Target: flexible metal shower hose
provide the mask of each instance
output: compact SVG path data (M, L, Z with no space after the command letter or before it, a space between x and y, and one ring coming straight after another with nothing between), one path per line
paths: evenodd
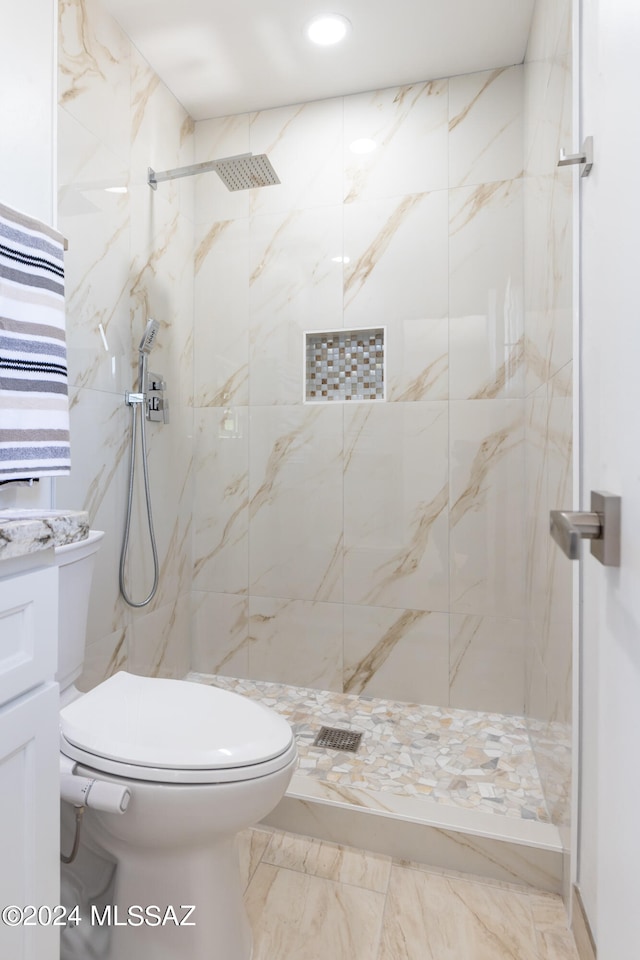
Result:
M144 402L131 404L132 414L131 448L127 512L120 559L119 578L120 592L127 604L133 607L139 608L147 605L153 598L157 591L159 575L159 569L157 549L153 525L147 458ZM125 571L129 540L133 499L135 470L137 407L140 407L141 423L141 447L146 507L149 533L153 559L153 583L150 591L146 598L140 601L133 600L128 594L125 583ZM139 374L138 391L143 394L146 381L147 354L141 353L139 365Z

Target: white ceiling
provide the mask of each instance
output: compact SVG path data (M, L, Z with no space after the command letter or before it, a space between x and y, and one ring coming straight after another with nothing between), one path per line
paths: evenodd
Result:
M522 62L525 53L534 0L326 0L129 0L102 0L134 44L194 119L200 120L483 70ZM323 13L339 13L351 20L352 30L344 43L332 48L313 47L304 36L303 27L314 16Z

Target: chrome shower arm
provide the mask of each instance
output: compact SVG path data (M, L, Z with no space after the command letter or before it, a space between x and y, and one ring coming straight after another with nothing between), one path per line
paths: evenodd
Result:
M219 160L213 160L182 167L159 172L154 171L150 166L148 169L148 175L147 182L152 189L156 190L159 182L206 173L216 170ZM248 153L226 158L226 160L237 160L249 158L253 155Z
M158 183L167 180L207 173L211 171L216 172L227 188L231 191L250 189L279 184L280 181L266 154L257 154L247 153L230 157L221 158L157 173L152 168L148 168L148 183L155 191Z

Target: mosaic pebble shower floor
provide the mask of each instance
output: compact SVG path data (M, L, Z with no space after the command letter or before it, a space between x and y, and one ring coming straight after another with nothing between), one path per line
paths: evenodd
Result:
M234 691L273 708L290 722L296 735L299 755L299 773L335 785L386 792L505 816L548 823L549 818L524 718L504 715L383 700L267 682L191 673L189 679ZM353 728L364 733L357 754L314 747L313 741L321 725Z

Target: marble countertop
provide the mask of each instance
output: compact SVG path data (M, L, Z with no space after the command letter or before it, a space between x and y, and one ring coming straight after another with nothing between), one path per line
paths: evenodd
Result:
M13 509L0 510L0 560L11 559L32 554L52 546L58 546L85 539L89 533L89 519L88 512L69 510Z

